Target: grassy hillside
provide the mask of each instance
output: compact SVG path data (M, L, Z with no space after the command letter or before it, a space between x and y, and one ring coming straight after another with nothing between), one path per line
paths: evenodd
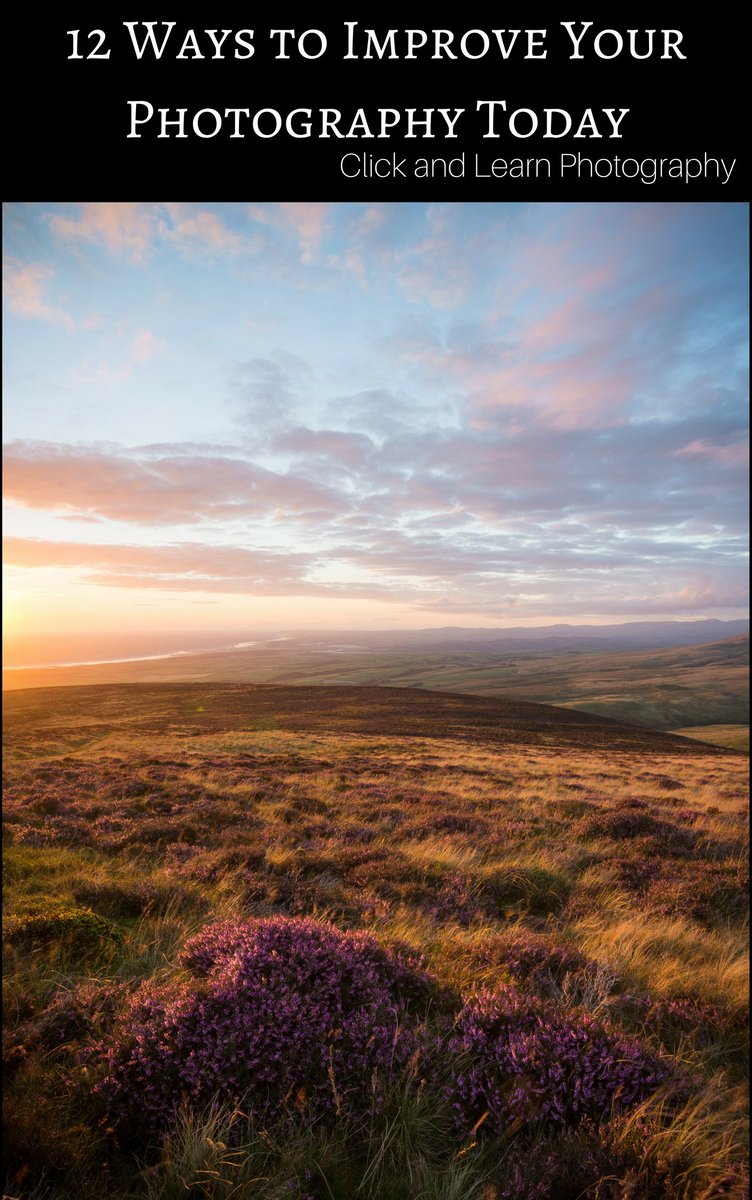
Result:
M706 726L696 726L672 731L681 736L698 739L703 741L730 749L749 753L749 726L733 725L710 725Z
M472 1200L741 1199L746 1193L743 1048L746 1040L746 758L731 751L585 714L526 703L389 688L298 688L172 683L19 691L5 698L5 1023L7 1195L32 1200L174 1200L184 1196L217 1200Z
M355 685L412 687L554 704L666 730L699 725L748 723L748 634L707 645L676 647L662 650L596 651L580 649L561 652L523 650L500 653L474 647L448 652L404 646L371 650L348 646L317 645L296 639L265 642L248 648L161 660L3 673L5 688L128 682L221 681L315 685Z
M507 654L496 657L475 653L427 656L414 660L373 656L365 662L347 654L290 677L286 681L308 684L334 683L393 684L451 690L487 696L504 696L568 707L662 729L698 724L742 723L748 719L748 637L741 636L704 646L689 646L661 650L608 652L571 651L553 655L542 652Z
M695 745L675 736L576 711L516 700L487 698L386 687L375 688L331 686L324 688L233 684L195 683L175 684L100 686L95 688L29 689L6 696L5 720L14 753L39 753L40 743L56 753L67 748L113 750L134 736L195 738L216 730L241 729L245 732L283 730L311 733L336 732L400 736L408 726L411 736L440 738L455 737L492 744L549 745L572 748L602 748L665 752L667 746L687 755L696 752Z

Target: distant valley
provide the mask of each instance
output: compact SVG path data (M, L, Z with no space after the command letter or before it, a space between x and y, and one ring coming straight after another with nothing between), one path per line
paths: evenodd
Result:
M283 637L263 638L230 648L161 658L4 672L4 688L136 682L240 682L294 685L359 685L408 687L551 704L663 730L691 730L696 737L702 727L729 726L736 747L748 723L748 633L740 631L747 622L704 621L687 623L662 622L609 626L556 626L538 629L481 630L455 629L383 632L296 632Z

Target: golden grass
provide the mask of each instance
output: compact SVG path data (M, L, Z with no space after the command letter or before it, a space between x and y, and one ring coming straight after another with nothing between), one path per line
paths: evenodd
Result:
M610 910L604 913L594 912L573 924L572 931L584 951L607 963L630 984L658 996L671 997L695 993L712 1002L743 1007L748 997L749 959L746 929L738 926L728 928L723 933L709 929L683 917L656 917L644 912L629 912L625 903L622 916Z
M121 917L125 946L97 966L103 980L171 976L183 940L208 920L287 910L255 885L293 884L289 896L311 895L309 911L337 916L337 891L344 888L346 901L374 900L361 917L355 907L346 919L420 951L442 985L463 993L512 980L505 966L483 960L483 944L519 932L580 950L615 976L617 990L667 999L688 996L740 1014L746 1006L748 974L747 927L736 913L707 920L652 911L616 874L631 854L650 863L657 849L586 832L588 819L630 805L686 832L685 857L672 858L679 893L690 891L693 864L736 871L743 863L747 842L746 763L742 756L677 752L632 754L604 749L489 744L448 737L253 729L153 733L116 726L74 746L74 730L52 731L36 757L27 742L17 763L9 762L9 784L22 792L10 835L33 823L42 836L55 837L56 808L36 808L55 788L32 772L43 759L61 776L80 767L95 780L92 804L113 820L166 822L149 844L113 842L112 849L40 844L8 846L5 874L8 904L19 914L49 899L72 904L81 888L136 887L148 882L176 899L140 916ZM660 1112L660 1102L634 1116L651 1127L645 1154L676 1163L677 1199L710 1200L739 1141L743 1117L739 1057L731 1036L706 1049L680 1049L703 1085L679 1113ZM52 953L22 956L9 952L7 1014L11 1028L75 979ZM226 1160L205 1140L209 1126L185 1128L180 1172L154 1171L150 1197L169 1198L201 1186ZM264 860L251 871L232 862L219 878L197 881L186 867L168 865L167 847L186 840L209 858L244 845L263 845ZM482 895L499 901L463 918L449 908L437 917L431 902L455 876L465 883L469 899ZM443 1192L426 1182L424 1196L484 1196L469 1157ZM382 1164L396 1170L386 1140L360 1194L377 1197ZM42 1066L22 1074L24 1105L47 1085ZM177 761L158 782L149 782L149 764ZM414 1146L407 1156L420 1181L419 1155ZM76 780L60 792L78 799ZM358 854L368 871L360 883ZM633 1133L626 1121L621 1135L626 1142ZM448 815L458 821L447 829L441 823ZM144 781L144 793L125 787Z

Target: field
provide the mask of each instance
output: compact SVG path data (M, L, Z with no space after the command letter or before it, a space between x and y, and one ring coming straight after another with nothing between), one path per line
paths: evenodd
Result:
M749 727L738 725L703 725L674 730L675 733L681 736L695 738L731 749L749 753Z
M736 751L566 708L411 688L340 686L327 687L173 682L28 689L6 694L4 1011L6 1194L19 1200L178 1200L351 1200L741 1200L747 1193L745 1102L747 1025L747 758Z
M496 648L470 636L453 644L449 632L439 648L436 637L424 640L406 633L389 638L359 633L347 636L353 641L338 646L331 636L311 634L261 641L245 647L158 660L4 672L4 688L136 682L236 682L315 686L400 686L552 704L665 730L708 725L747 725L749 720L749 635L739 635L708 644L621 649L593 647L584 639L572 639L569 647L554 649L533 637L523 648Z

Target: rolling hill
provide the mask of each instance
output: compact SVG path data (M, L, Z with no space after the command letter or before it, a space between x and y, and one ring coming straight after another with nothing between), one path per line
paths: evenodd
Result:
M743 1111L747 968L746 758L730 750L565 707L412 688L167 682L17 690L6 695L4 833L5 1194L23 1200L166 1200L178 1196L392 1200L459 1197L636 1195L744 1200L746 1181ZM465 1083L467 1069L484 1073L482 1108ZM508 1139L510 1095L514 1100L514 1140Z
M263 641L244 647L156 660L3 672L5 688L132 682L223 681L293 685L408 687L551 704L665 730L706 725L746 725L748 721L748 633L710 643L642 649L566 649L489 649L481 639L455 643L452 650L435 638L376 639L373 645L357 642L340 643L313 635Z
M698 742L593 714L536 703L405 688L328 686L324 687L199 683L172 683L29 689L7 695L3 720L6 748L12 756L26 744L104 750L128 736L143 738L171 736L190 740L221 731L268 732L364 735L389 738L404 735L438 739L455 738L491 746L533 746L627 751L638 753L714 753Z

